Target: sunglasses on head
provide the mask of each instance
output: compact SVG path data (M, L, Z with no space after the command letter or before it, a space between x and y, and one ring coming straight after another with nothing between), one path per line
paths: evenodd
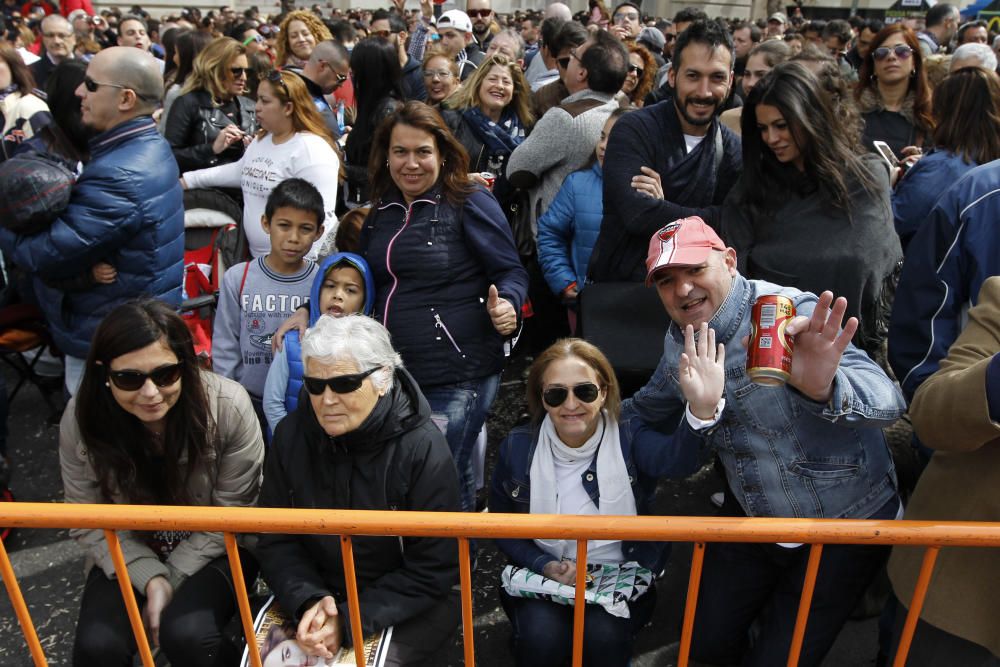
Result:
M629 64L628 69L629 74L633 72L640 78L644 75L644 69L638 66Z
M287 98L289 95L288 89L283 79L281 70L273 70L267 75L267 80L273 84L280 85L285 94Z
M899 60L904 60L910 58L912 54L912 49L908 46L904 44L899 44L893 47L882 47L876 48L873 52L873 56L875 60L884 60L893 52Z
M258 28L258 31L262 36L267 37L278 34L279 28L275 26L263 25Z
M234 78L248 77L252 73L252 69L250 68L233 67L229 69Z
M303 383L308 393L317 396L324 394L327 387L336 394L347 394L356 391L361 387L363 380L381 368L379 365L364 372L355 374L343 375L327 378L319 378L303 376Z
M169 386L175 383L180 379L183 367L182 363L178 363L161 366L147 373L136 370L108 370L108 378L118 389L125 391L136 391L142 388L148 379L152 380L155 386L162 388Z
M557 386L546 389L542 392L542 398L544 403L548 406L554 408L561 406L567 399L571 390L579 401L589 404L597 400L600 395L600 389L595 383L582 383L570 388Z
M474 10L467 10L466 13L470 18L476 18L480 17L484 18L488 17L493 14L492 9L478 9Z

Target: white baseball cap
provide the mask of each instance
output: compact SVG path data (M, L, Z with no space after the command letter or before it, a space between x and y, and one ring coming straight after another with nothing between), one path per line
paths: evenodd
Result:
M464 33L473 33L472 23L469 17L465 12L458 10L450 10L443 13L437 20L437 28L440 29L452 28Z

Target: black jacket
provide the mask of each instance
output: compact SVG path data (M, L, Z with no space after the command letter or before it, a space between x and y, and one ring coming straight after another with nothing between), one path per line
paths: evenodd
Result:
M460 511L457 473L444 435L430 420L429 406L410 374L401 368L396 370L392 389L379 400L369 417L355 430L338 437L328 437L317 422L308 395L301 394L297 409L280 422L265 461L265 476L258 503L263 507L314 508L407 511ZM449 594L459 578L457 549L454 540L441 538L411 538L356 536L352 539L364 636L415 617ZM349 644L351 635L341 548L338 535L262 534L258 554L263 574L284 611L298 620L311 603L329 594L336 599L345 628L344 639Z
M164 135L171 147L181 173L234 162L241 158L246 148L239 141L217 155L212 151L212 145L221 130L233 122L250 136L257 131L254 102L246 97L238 96L221 107L213 104L211 94L204 90L196 90L180 96L171 106L165 127Z

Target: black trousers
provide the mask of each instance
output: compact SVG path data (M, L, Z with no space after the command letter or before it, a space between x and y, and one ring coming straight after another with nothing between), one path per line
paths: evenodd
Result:
M161 618L160 649L172 665L179 667L229 667L238 664L241 647L223 640L223 631L237 610L232 578L226 556L221 556L184 581L175 592ZM118 582L107 578L99 567L94 567L88 577L82 598L73 651L73 666L78 667L131 667L137 648ZM246 582L251 586L256 577L257 565L253 557L241 549L241 561ZM140 610L145 602L143 591L135 591Z

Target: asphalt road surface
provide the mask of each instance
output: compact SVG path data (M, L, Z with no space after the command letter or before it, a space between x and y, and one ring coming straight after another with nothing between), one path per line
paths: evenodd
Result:
M83 554L64 530L18 530L5 542L50 665L69 665L72 642L83 581ZM18 501L61 502L62 494L57 448L58 427L50 422L48 411L36 388L25 388L10 407L8 446L13 468L11 487ZM658 605L653 621L639 634L632 663L634 667L668 667L675 664L692 545L677 544L664 576L657 581ZM477 571L473 573L476 663L485 667L512 665L508 649L509 625L497 599L496 584L505 559L487 542L481 548ZM662 482L658 497L658 513L677 515L713 515L715 510L708 497L721 489L721 482L708 466L689 480ZM501 390L488 424L490 447L487 474L491 471L496 449L505 432L524 415L523 378L526 360L515 360L505 375ZM848 622L822 667L860 667L874 664L876 648L876 622L872 619ZM32 663L7 595L0 595L0 667L15 667ZM464 664L460 632L432 663L439 667Z

